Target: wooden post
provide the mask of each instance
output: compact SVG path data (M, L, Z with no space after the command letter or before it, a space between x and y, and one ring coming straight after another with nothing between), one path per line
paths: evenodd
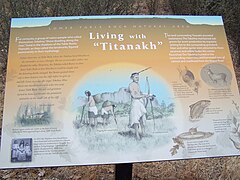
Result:
M127 163L123 164L116 164L115 167L115 180L132 180L132 165L134 164L130 163Z

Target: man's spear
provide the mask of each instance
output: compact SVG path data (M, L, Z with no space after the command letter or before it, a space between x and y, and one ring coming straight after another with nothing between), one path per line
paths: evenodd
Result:
M149 68L146 68L136 73L138 74L142 73L142 72L147 70L151 68L152 67L147 67Z

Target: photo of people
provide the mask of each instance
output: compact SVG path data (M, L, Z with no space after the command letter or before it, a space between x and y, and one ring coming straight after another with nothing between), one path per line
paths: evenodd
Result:
M32 138L26 138L22 139L14 139L12 140L11 153L11 162L31 162L32 160Z

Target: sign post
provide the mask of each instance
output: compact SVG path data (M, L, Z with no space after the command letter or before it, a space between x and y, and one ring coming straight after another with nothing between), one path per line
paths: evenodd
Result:
M131 163L127 163L123 164L116 164L115 167L115 180L132 180L132 170L133 164Z

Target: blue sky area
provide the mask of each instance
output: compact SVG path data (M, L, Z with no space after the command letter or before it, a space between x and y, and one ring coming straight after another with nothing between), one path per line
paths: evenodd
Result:
M218 25L223 25L222 17L220 16L176 16L174 15L170 16L166 15L159 16L141 15L135 15L133 16L73 16L53 17L49 17L25 18L12 18L11 25L11 27L17 28L24 27L29 27L46 26L50 24L52 20L62 20L81 19L101 19L120 18L167 18L184 19L188 22L192 24L199 24Z
M106 71L102 73L93 73L98 70L96 70L91 73L85 74L87 75L76 84L76 88L74 92L74 99L76 99L80 96L85 97L85 91L88 90L94 95L96 94L108 92L112 93L117 91L121 88L128 88L129 84L133 81L130 78L132 71L124 70L121 68L117 68L119 69L115 69L112 71ZM148 77L148 79L150 87L150 94L154 94L159 102L164 101L168 104L174 101L170 86L163 78L156 74L155 74L151 72L153 71L149 70L140 74L140 79L139 83L142 93L148 93L148 86L146 81L146 77Z

